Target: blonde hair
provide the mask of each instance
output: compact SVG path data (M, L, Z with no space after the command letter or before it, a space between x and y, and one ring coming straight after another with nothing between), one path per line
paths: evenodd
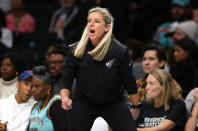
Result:
M162 91L161 100L164 105L164 109L167 110L169 109L169 105L171 100L179 98L177 96L176 89L175 85L174 80L170 73L162 69L158 69L151 71L149 74L155 77L158 81L162 87ZM151 98L151 100L153 104L153 100Z
M107 32L105 34L102 39L96 47L92 50L87 53L94 57L93 58L93 59L98 61L102 61L103 59L106 55L112 38L113 24L114 21L112 16L109 11L105 8L96 7L89 10L88 17L91 13L95 12L99 12L104 16L104 20L106 25L110 24L110 30ZM83 34L75 50L74 55L74 56L78 58L82 58L84 54L86 48L89 40L89 36L87 30L87 25L84 30Z

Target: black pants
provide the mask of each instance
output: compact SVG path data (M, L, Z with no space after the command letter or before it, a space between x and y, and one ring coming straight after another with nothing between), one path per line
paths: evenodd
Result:
M83 101L75 99L77 100L73 101L72 109L71 114L71 131L90 131L91 128L95 119L100 116L104 119L113 130L114 131L136 131L136 127L131 114L128 107L124 101L118 101L110 103L105 105L99 106L91 104L89 104Z

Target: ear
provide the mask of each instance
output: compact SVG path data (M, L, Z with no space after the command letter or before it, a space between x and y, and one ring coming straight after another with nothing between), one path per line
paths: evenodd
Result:
M108 32L110 30L111 26L109 23L107 26L106 24L105 32Z
M47 84L48 92L52 92L52 88L54 88L50 85L48 85Z
M165 60L161 60L159 65L160 67L160 68L164 66L165 64Z

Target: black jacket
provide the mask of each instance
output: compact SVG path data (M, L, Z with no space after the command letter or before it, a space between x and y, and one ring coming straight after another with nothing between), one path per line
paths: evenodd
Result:
M70 49L64 64L63 71L62 83L61 87L71 90L71 87L74 77L76 77L76 82L75 97L85 101L89 103L99 105L111 102L122 99L122 89L124 88L131 94L137 93L137 89L135 80L132 74L132 62L130 56L128 52L128 48L117 41L112 40L106 56L102 61L97 61L92 58L87 52L95 48L90 42L88 45L84 55L82 59L79 59L74 56L74 52L75 46L70 48Z

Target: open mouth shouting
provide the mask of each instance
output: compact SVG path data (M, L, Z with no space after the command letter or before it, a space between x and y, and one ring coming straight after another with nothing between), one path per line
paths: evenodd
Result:
M95 30L91 29L90 30L90 36L93 36L95 32Z
M89 29L89 36L92 40L96 35L96 31L93 29Z
M95 30L91 29L90 32L91 33L95 33Z

